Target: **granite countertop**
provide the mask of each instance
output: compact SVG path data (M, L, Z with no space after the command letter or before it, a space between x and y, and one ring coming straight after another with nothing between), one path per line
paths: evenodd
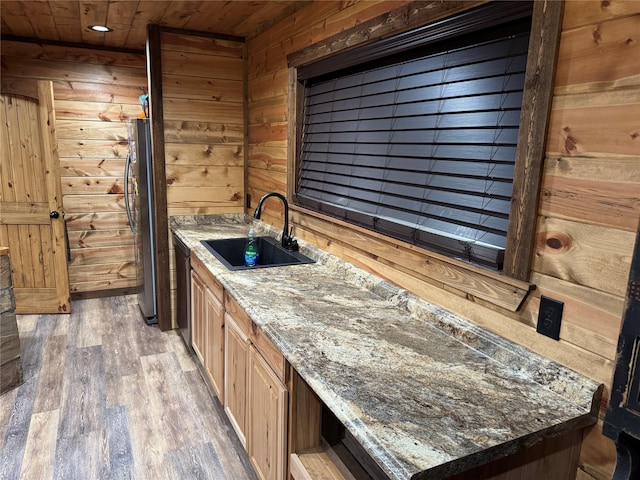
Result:
M313 264L237 271L229 271L201 244L199 240L245 236L251 223L259 235L279 236L280 232L266 224L243 215L172 216L170 226L281 351L295 369L391 479L444 478L519 450L541 439L595 423L602 386L566 368L509 341L302 241L300 250L317 261Z

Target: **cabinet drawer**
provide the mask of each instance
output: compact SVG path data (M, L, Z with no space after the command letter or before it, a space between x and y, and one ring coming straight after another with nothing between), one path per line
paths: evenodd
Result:
M225 309L234 319L242 331L264 358L268 364L282 382L286 383L286 361L283 355L280 351L260 328L254 324L252 320L230 295L225 290Z
M190 259L192 269L195 270L211 292L220 302L224 301L223 289L222 285L211 273L208 269L197 256L191 253Z
M232 316L236 324L242 333L246 338L250 338L252 327L252 320L230 295L225 290L224 295L225 309L228 314Z

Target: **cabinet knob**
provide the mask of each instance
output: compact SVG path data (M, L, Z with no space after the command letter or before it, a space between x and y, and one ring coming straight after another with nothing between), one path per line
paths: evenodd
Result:
M59 212L55 211L51 211L49 215L51 219L52 218L55 219L59 218Z

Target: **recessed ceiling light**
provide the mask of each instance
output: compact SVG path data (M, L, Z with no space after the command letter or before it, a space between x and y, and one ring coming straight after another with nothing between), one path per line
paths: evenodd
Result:
M114 30L106 26L100 25L93 25L88 27L90 30L98 32L110 32Z

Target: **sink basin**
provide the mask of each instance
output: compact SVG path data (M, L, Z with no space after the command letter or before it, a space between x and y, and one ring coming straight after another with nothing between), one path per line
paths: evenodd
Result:
M265 236L255 238L259 256L258 266L246 267L244 260L244 249L247 241L246 237L233 238L210 240L202 240L201 243L219 260L230 270L241 270L272 267L303 264L314 263L315 261L299 252L286 250L274 238Z

